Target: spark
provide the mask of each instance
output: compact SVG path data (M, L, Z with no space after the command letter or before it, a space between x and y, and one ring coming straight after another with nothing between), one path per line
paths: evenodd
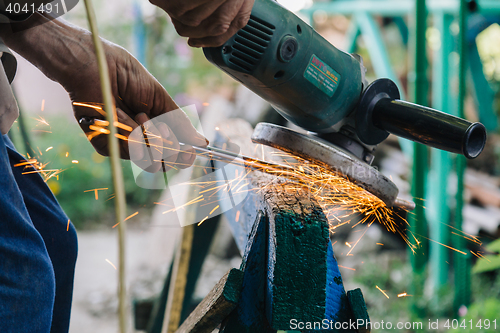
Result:
M89 128L90 129L96 132L103 134L109 134L110 132L110 130L104 128L99 126L94 125L90 125Z
M470 251L471 253L478 258L481 259L488 260L486 261L491 262L488 258L484 257L480 252L479 254L479 250L477 253L474 253L471 249Z
M69 231L70 221L70 219L68 219L67 226L67 230L65 231Z
M345 241L345 245L347 245L350 249L351 247L350 243L346 242Z
M239 209L236 213L235 222L238 222L239 220L240 215L240 211Z
M41 107L41 111L43 112L45 107L45 99L42 99Z
M109 263L115 270L117 270L116 266L109 260L107 259L104 260Z
M218 205L214 208L213 208L209 214L210 215L216 211L219 207L219 205Z
M22 175L26 175L30 174L39 173L43 178L45 182L46 182L53 177L57 177L64 170L58 169L46 169L46 166L50 163L43 163L39 162L36 158L31 158L29 154L26 155L30 158L14 165L14 167L23 167L24 171L23 170Z
M203 107L204 105L205 107L211 105L207 102L202 103Z
M104 116L106 116L106 114L101 106L100 106L96 104L85 103L77 102L73 102L73 105L76 106L81 106L91 108L95 110L99 113Z
M34 119L38 122L36 126L41 125L51 126L50 125L42 116L39 116L39 118L32 118Z
M401 293L397 295L398 298L405 297L410 297L413 295L410 295L405 292Z
M344 268L349 270L356 271L356 269L348 267L342 266L343 265L338 265L338 267Z
M126 221L139 214L138 210L137 212L136 212L132 214L123 220Z
M385 293L386 292L379 288L376 284L376 287L385 297L389 299L389 296Z
M74 164L78 164L80 162L77 160L72 160L73 165Z
M382 243L376 243L376 245L384 246L384 244Z
M465 255L466 255L466 253L457 249L434 240L418 234L415 234L426 239L433 242L443 246L447 248L462 254Z
M367 226L362 234L355 243L354 245L349 251L346 256L352 255L351 253L354 248L355 248L358 243L363 237L368 229L368 227L372 224L367 225ZM350 245L349 243L349 247L351 247Z
M199 226L208 219L209 216L207 216L201 220L197 225Z
M89 192L90 192L94 191L95 195L95 200L98 200L98 191L103 190L108 190L108 188L97 188L95 189L85 190L84 193Z
M53 149L52 145L51 147L48 147L45 151L47 152L52 149Z
M68 157L69 156L69 152L66 152L65 157Z

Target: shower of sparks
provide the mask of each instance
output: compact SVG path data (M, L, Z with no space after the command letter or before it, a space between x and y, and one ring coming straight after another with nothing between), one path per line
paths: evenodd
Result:
M115 270L117 270L116 266L109 260L107 259L104 260L109 263Z
M379 287L376 285L376 287L385 297L389 299L389 296L384 292L386 291L384 291Z
M415 234L416 235L426 239L430 241L445 247L449 249L464 255L466 255L466 253L457 249L447 245L434 240L427 237L421 235ZM411 235L414 237L416 236Z
M84 193L89 192L94 192L95 194L95 200L98 200L98 191L103 190L108 190L108 188L97 188L95 189L85 190Z
M23 167L23 170L22 174L24 175L38 173L42 176L45 182L54 177L58 178L58 175L65 170L59 169L46 169L46 166L50 163L43 163L39 161L35 158L31 158L29 154L27 154L29 159L21 161L13 166L16 167Z
M484 257L478 250L478 252L474 252L471 250L470 249L471 254L472 254L478 258L481 259L488 260L486 261L491 262L488 258Z
M375 223L379 224L389 231L400 236L415 254L421 243L419 238L424 236L407 233L408 222L394 210L373 194L360 187L339 173L333 171L326 167L284 152L265 153L263 144L255 145L254 154L270 160L262 161L245 158L237 158L229 162L206 152L196 155L247 167L247 172L235 173L234 178L221 181L195 182L189 183L200 188L195 198L183 205L167 210L163 214L198 204L205 206L213 207L207 217L198 223L200 224L207 220L219 207L217 197L217 193L243 193L249 191L263 191L267 185L260 188L249 188L249 183L246 178L252 170L261 171L275 176L286 191L308 191L322 209L329 222L330 233L334 233L337 228L348 225L353 228L361 224L367 225L365 230L356 242L345 243L350 249L348 256L364 235L368 227ZM24 173L41 173L46 181L52 177L57 176L62 170L54 170L45 169L47 164L43 164L28 156L27 160L15 165L34 168ZM95 119L94 124L89 126L90 132L86 133L88 141L101 134L109 134L109 122L105 120ZM148 137L162 139L159 145L144 142L132 141L158 150L165 149L181 152L168 146L173 142L159 137L145 128L145 133ZM122 141L132 142L127 135L133 130L130 126L115 121L114 125L124 133L115 135ZM102 104L73 102L73 105L90 108L104 115ZM450 226L455 229L452 233L474 243L482 244L476 237L465 233ZM277 157L284 161L285 168L275 167L272 161L273 157ZM44 118L39 116L37 125L51 126ZM182 164L177 162L169 162L168 166L175 169ZM241 211L236 211L235 222L239 221ZM452 250L465 254L449 246L438 243ZM98 197L97 191L102 189L90 190L95 191L96 201ZM212 171L203 167L205 174ZM72 160L72 164L78 164L78 160ZM479 258L480 254L472 253ZM69 151L64 156L69 157ZM46 152L53 148L49 147ZM217 131L221 130L216 126Z
M32 118L34 119L38 122L36 126L42 125L49 126L51 125L41 116L38 117L40 118Z

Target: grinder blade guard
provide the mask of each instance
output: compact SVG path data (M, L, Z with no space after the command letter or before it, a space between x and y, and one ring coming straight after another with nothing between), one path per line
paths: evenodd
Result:
M375 147L391 133L433 147L464 155L468 158L476 158L484 148L486 137L485 127L479 123L471 123L463 119L429 108L400 100L398 87L390 79L380 79L367 86L364 77L365 70L360 57L340 51L323 38L311 27L291 12L272 0L256 0L248 24L220 47L204 48L204 54L208 60L266 100L286 119L310 133L304 134L271 124L257 124L252 141L271 146L323 164L347 177L376 195L390 206L395 205L398 189L389 179L370 166Z

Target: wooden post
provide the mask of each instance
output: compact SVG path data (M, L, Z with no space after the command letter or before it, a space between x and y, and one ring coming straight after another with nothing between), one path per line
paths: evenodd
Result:
M242 271L233 268L220 280L212 290L188 317L175 333L211 333L229 314L236 306L240 297L243 275Z

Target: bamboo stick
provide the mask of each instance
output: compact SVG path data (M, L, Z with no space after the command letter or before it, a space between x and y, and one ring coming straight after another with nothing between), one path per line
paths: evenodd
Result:
M126 228L125 219L126 205L124 183L120 160L120 153L118 139L116 138L117 130L114 125L117 121L116 111L112 95L111 85L105 52L101 41L99 37L94 9L91 0L84 0L87 13L87 17L95 48L98 63L101 86L107 120L109 121L109 127L110 133L108 137L109 154L115 195L115 216L118 227L118 257L119 262L118 272L119 328L121 333L127 333L127 309L125 265L125 236Z

